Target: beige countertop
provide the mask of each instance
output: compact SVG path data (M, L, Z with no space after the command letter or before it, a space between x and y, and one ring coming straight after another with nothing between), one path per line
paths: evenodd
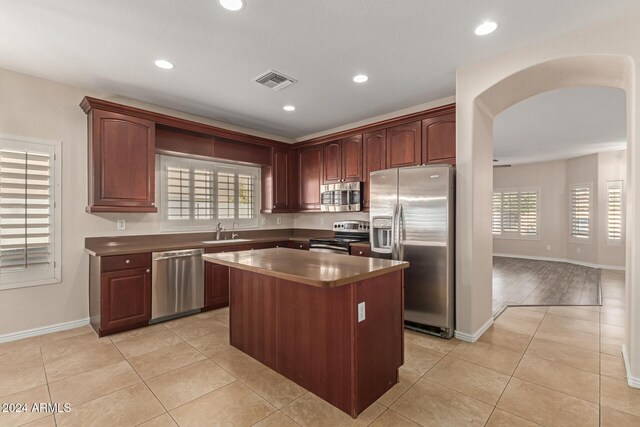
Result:
M410 267L408 262L326 253L303 251L285 248L273 248L248 251L202 255L205 261L254 272L313 286L328 288L336 287Z
M107 256L186 249L226 246L232 246L245 244L284 241L296 241L307 242L316 236L293 236L285 231L281 234L272 232L264 233L270 235L249 236L245 237L241 235L235 239L220 240L216 241L214 233L189 233L165 235L148 235L89 238L85 239L85 251L92 256ZM323 237L320 230L318 237Z

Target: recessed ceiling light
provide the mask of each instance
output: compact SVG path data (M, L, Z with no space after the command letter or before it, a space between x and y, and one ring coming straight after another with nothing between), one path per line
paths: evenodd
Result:
M493 32L497 29L498 25L496 22L490 21L486 21L476 27L475 30L475 34L479 36L482 36L487 35Z
M353 77L353 81L357 83L363 83L367 81L368 80L368 76L363 74L359 74Z
M295 106L291 105L285 105L283 108L283 110L290 112L295 111Z
M166 60L162 59L159 59L155 61L155 65L160 68L168 70L174 68L174 65L170 62Z
M240 10L243 6L243 1L241 0L218 0L219 4L226 9L232 11L236 11Z

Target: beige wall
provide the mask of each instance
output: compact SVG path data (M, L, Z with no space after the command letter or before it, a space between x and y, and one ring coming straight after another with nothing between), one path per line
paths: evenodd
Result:
M606 234L607 205L606 196L606 184L607 180L626 179L626 150L583 156L573 159L518 165L508 168L494 168L494 189L536 187L540 189L540 215L539 238L528 240L493 238L493 253L538 258L550 258L607 267L625 268L625 254L624 245L611 245L607 243ZM593 235L589 242L574 242L570 237L570 185L590 182L593 187Z
M567 237L568 233L566 217L566 164L564 160L557 161L519 165L508 168L495 168L493 173L494 189L535 187L540 189L539 212L539 239L531 240L525 240L493 238L493 250L494 254L559 258L566 258ZM552 249L547 250L548 244Z
M494 117L517 102L543 92L564 87L585 86L599 86L625 89L627 96L627 148L626 237L626 290L625 343L622 349L627 364L629 384L640 387L640 258L640 198L636 196L636 186L640 181L640 115L640 39L636 36L640 23L640 9L613 20L493 57L485 61L458 70L456 82L458 191L457 247L466 246L467 250L458 250L456 260L457 296L457 331L475 339L491 322L491 267L492 239L490 232L492 180L491 158L486 155L493 152L492 129Z

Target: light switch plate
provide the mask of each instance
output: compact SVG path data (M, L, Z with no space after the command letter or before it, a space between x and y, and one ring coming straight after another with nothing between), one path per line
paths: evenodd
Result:
M324 217L320 217L320 225L324 225L325 224L325 220Z
M122 219L118 219L120 220L117 220L117 230L125 230L126 228L126 220Z
M282 223L282 219L279 217L277 217L276 220L277 225L281 225Z
M365 306L365 302L362 302L358 304L358 322L361 322L365 320L366 318Z

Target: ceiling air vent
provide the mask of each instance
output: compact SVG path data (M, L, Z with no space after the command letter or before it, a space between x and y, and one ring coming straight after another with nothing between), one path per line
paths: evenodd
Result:
M281 90L298 81L294 79L274 70L269 70L252 80L262 85L277 91Z

